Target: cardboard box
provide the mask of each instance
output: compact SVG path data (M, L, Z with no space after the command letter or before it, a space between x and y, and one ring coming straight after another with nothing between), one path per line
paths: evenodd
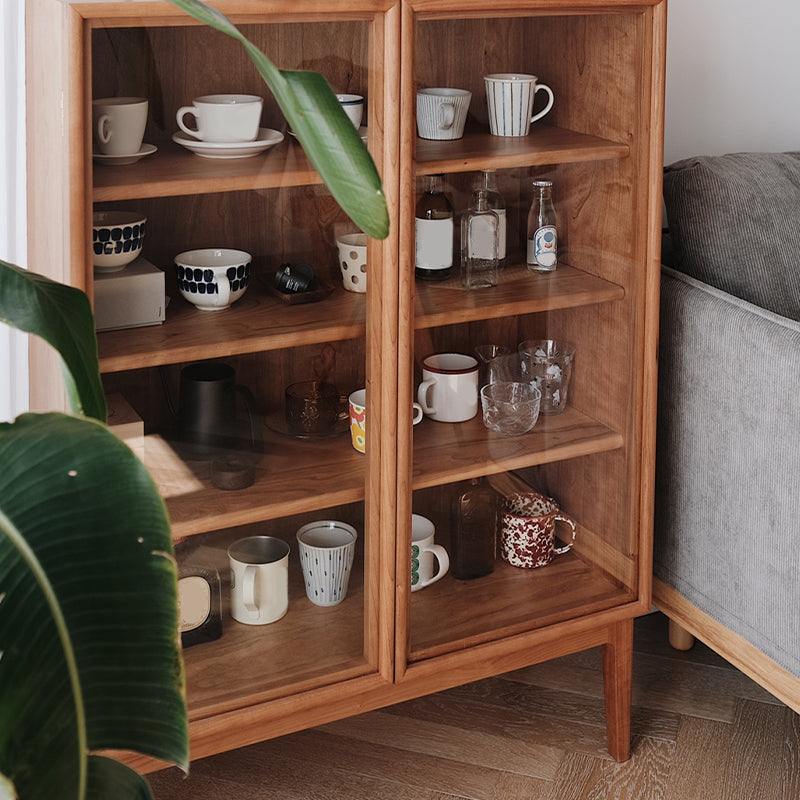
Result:
M163 272L148 261L139 257L120 271L107 273L96 272L94 278L95 316L96 330L100 331L153 325L163 323L165 316L165 277Z
M121 394L112 394L106 396L108 411L108 427L115 435L127 444L143 462L145 446L143 420Z

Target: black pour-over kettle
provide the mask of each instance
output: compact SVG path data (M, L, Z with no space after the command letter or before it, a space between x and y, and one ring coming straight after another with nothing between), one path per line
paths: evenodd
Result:
M236 383L234 368L223 362L198 362L184 367L180 373L179 399L177 415L179 438L199 454L206 452L211 454L220 449L248 450L260 452L263 444L255 401L252 392L246 387ZM246 412L246 418L240 418L237 413L237 396L242 398Z

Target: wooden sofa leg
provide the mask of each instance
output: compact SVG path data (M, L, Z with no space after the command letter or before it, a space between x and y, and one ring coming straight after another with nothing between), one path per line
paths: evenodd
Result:
M669 642L672 648L682 651L689 650L694 645L695 637L689 632L672 619L669 619Z
M603 648L604 683L608 748L611 757L618 761L627 761L630 756L630 734L633 640L633 619L613 624L610 628L610 640Z

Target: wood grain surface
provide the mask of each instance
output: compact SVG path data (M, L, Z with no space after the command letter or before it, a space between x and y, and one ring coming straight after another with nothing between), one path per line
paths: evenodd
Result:
M658 612L635 621L632 733L632 759L620 764L611 759L606 748L600 649L595 649L220 755L194 762L186 779L175 769L147 776L158 800L315 800L444 800L458 797L473 800L749 800L795 800L800 794L800 717L699 642L689 652L672 651L667 642L667 619Z

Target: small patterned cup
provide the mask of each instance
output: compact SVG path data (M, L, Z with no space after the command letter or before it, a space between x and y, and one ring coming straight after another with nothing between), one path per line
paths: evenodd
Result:
M535 568L549 564L554 555L566 553L574 544L576 536L576 525L573 520L561 513L557 504L553 499L532 491L523 493L516 493L505 498L501 515L501 554L504 560L512 566L524 568ZM555 528L557 520L564 523L571 529L571 539L565 546L555 547Z
M347 523L331 520L324 520L306 524L297 531L296 536L298 542L300 559L307 596L312 603L321 606L332 606L341 603L346 596L353 563L357 536L356 529Z

